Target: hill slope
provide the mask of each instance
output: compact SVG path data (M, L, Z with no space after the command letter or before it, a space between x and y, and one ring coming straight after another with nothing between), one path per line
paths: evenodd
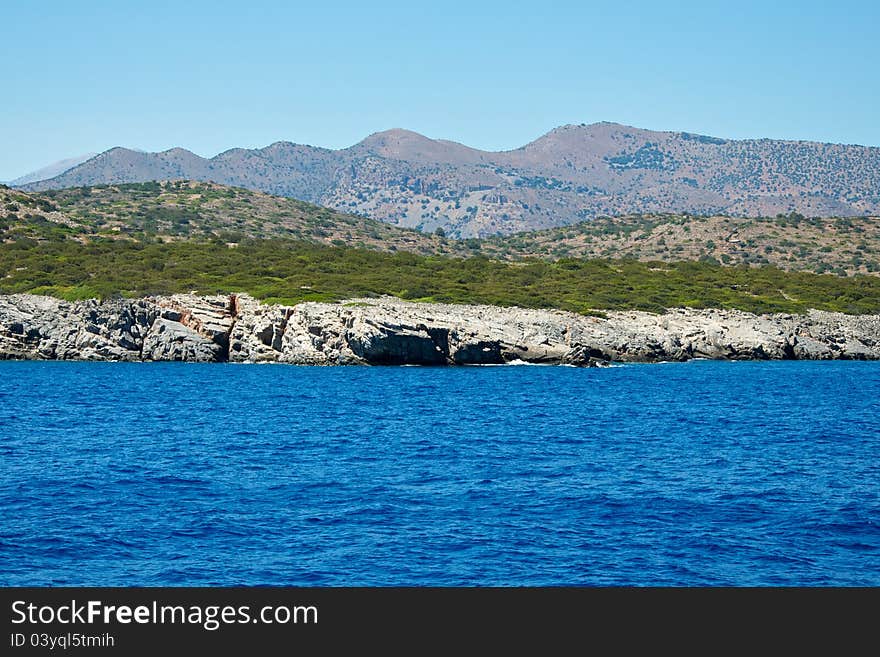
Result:
M341 213L290 198L276 197L253 191L200 182L176 181L125 184L55 190L41 193L26 192L0 187L0 241L45 240L66 239L83 242L100 238L141 242L209 239L232 243L247 239L288 238L317 244L357 246L379 250L404 250L428 254L448 252L463 248L439 237L388 225L378 221Z
M880 213L880 148L774 140L729 140L677 132L656 132L610 123L561 127L514 151L488 152L398 129L378 133L351 147L337 151L283 142L259 149L232 149L207 160L181 148L148 154L115 147L50 180L29 184L25 189L40 190L87 185L180 178L217 182L304 200L431 233L440 226L448 233L463 237L502 234L567 225L597 217L637 213L685 212L708 215L768 216L795 211L806 216L856 216Z
M737 218L720 216L636 215L598 219L569 226L528 233L463 240L438 237L290 199L211 183L179 182L121 184L33 193L0 188L0 241L70 239L83 242L101 238L144 242L195 239L235 243L248 239L286 238L327 245L364 247L375 250L406 251L427 255L484 256L505 261L533 257L552 260L563 258L626 258L644 261L704 261L732 265L771 265L788 270L841 274L880 274L880 217L810 219L794 213L773 218Z
M9 185L20 186L53 178L63 173L97 155L97 153L88 153L86 154L61 160L19 177L12 180L8 183Z
M644 261L663 261L668 262L700 260L728 265L773 266L783 269L819 273L833 272L839 275L880 274L880 217L808 218L796 213L775 217L748 218L721 216L642 215L598 219L570 226L508 236L486 238L481 243L481 252L491 257L532 256L544 258L628 258Z
M79 188L35 194L0 187L0 293L31 292L73 299L158 294L196 290L209 294L246 291L257 297L291 302L388 295L411 299L574 310L627 309L660 310L675 306L733 308L755 312L803 312L810 308L872 314L880 310L880 279L876 276L826 276L771 267L725 267L705 257L703 262L681 262L695 257L705 231L767 231L744 241L740 249L751 266L763 263L759 257L790 222L802 236L825 239L829 249L818 251L833 261L848 256L836 243L852 243L855 234L865 241L864 255L877 254L877 231L864 220L811 221L792 215L767 226L765 221L678 217L627 217L537 233L485 240L454 240L394 227L361 217L346 215L299 201L208 183L175 181ZM622 255L644 256L668 237L675 247L658 253L671 262L637 262ZM810 258L781 259L787 265L812 265ZM567 256L607 256L600 259L560 257L559 248L568 249ZM874 260L862 263L875 273L880 267Z

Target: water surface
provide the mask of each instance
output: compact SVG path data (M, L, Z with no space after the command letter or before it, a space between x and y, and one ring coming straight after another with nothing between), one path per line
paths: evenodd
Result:
M5 362L0 364L0 585L880 585L880 362L701 362L581 369L563 367L383 368L314 368L277 365L229 365Z

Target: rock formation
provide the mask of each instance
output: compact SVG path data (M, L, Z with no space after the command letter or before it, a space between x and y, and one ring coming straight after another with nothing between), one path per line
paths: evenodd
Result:
M178 295L129 300L67 302L48 297L20 294L0 297L0 359L226 362L271 362L318 365L376 364L470 365L518 362L591 366L612 362L651 362L699 358L722 359L880 359L880 315L859 316L813 311L805 315L757 315L731 310L672 309L660 315L643 312L610 312L604 317L583 316L561 311L437 304L411 303L389 298L354 300L342 303L302 303L292 307L263 304L246 295L212 296Z

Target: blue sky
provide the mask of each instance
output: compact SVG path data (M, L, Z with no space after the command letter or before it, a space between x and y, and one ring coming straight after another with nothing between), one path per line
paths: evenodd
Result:
M56 160L119 145L156 151L180 145L206 157L235 146L259 147L281 139L335 148L353 144L373 132L397 126L491 150L515 148L562 124L609 120L653 129L684 130L731 138L768 137L880 145L880 52L876 44L880 2L552 2L320 2L91 2L75 2L5 3L0 48L4 92L0 100L0 180L11 179Z

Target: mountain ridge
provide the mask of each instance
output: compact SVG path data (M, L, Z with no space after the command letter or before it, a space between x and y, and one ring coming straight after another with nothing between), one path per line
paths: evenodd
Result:
M87 161L98 154L93 152L60 160L18 177L6 182L5 184L18 186L53 178Z
M21 186L31 191L102 184L174 179L203 180L296 198L426 232L441 228L448 234L469 238L559 227L598 217L637 213L682 212L703 215L773 216L794 211L809 216L861 216L880 213L880 148L808 141L763 139L734 140L685 132L655 131L609 122L561 125L517 149L485 152L451 140L433 139L401 127L374 133L352 146L336 150L282 141L257 149L233 148L206 159L180 147L153 154L116 147L50 179Z

